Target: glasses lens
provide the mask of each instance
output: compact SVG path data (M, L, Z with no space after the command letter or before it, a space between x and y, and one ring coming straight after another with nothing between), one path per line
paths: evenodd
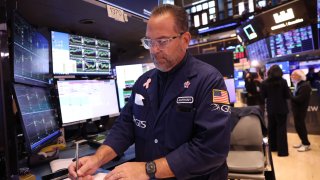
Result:
M151 39L143 38L141 39L142 45L143 45L145 49L150 49Z

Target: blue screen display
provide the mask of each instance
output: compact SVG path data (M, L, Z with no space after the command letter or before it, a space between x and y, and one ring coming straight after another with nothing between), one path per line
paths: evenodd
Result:
M266 69L269 70L271 66L276 65L278 65L282 70L284 74L290 74L290 69L289 62L287 61L283 61L285 62L278 62L266 64Z
M243 80L235 80L235 88L238 89L243 89L245 86L245 81Z
M234 70L234 78L237 79L243 79L243 70Z
M314 49L312 30L311 26L307 26L282 33L269 37L269 44L272 58L297 53Z

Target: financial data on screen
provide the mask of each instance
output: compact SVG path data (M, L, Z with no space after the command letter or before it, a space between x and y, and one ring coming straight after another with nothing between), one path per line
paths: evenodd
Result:
M119 114L119 108L117 96L115 80L72 80L58 81L57 83L59 99L61 115L63 125L69 125L84 122L87 120L92 119L99 118L103 116L115 116Z

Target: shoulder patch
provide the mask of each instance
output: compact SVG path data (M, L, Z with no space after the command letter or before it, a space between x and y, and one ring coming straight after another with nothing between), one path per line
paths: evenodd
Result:
M213 103L224 104L230 104L229 99L228 92L224 90L214 89L212 91L212 101Z

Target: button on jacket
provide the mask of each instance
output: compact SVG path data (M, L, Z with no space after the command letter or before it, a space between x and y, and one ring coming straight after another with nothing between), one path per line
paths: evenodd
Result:
M229 123L230 110L228 94L226 88L222 75L213 67L203 62L198 60L186 53L183 64L174 72L174 76L166 84L165 93L162 97L162 102L158 103L158 76L159 70L155 69L148 71L139 78L133 87L132 95L118 118L115 122L105 142L104 143L114 149L117 154L123 153L131 144L135 143L136 161L149 161L164 157L166 158L171 169L174 173L177 179L227 179L227 173L226 158L229 150L230 132L230 121Z

